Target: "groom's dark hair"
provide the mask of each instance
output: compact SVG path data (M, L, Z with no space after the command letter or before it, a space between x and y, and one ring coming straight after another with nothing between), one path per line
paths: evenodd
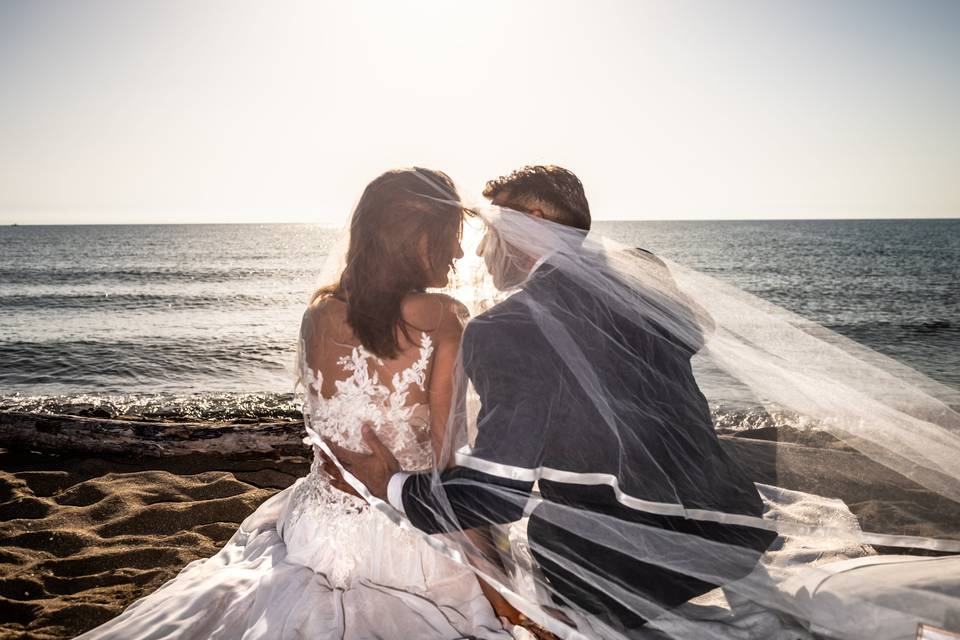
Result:
M508 175L499 177L486 183L482 196L491 200L501 193L506 192L511 202L520 205L529 205L536 201L549 204L558 214L556 221L568 226L588 231L591 225L591 217L587 200L582 183L573 172L555 165L530 165L517 170Z

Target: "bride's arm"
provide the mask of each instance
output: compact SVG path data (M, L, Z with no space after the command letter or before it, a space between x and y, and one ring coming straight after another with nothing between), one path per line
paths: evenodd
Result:
M457 301L444 295L441 316L438 328L431 335L435 348L429 387L430 429L436 468L441 470L450 465L452 453L452 449L446 441L448 424L455 392L455 372L460 343L462 337L464 313L462 305Z
M444 310L440 328L434 332L435 353L429 390L431 418L431 436L437 470L442 470L452 465L452 443L445 442L454 397L462 397L466 380L456 374L456 364L462 335L465 312L459 302L451 299ZM494 572L504 572L502 561L492 541L492 530L488 525L472 529L464 529L463 533L471 543L473 549L466 549L469 562L487 571L492 571L485 563L493 564ZM508 602L494 587L478 576L478 581L482 591L498 617L506 618L511 624L520 624L524 619L521 613ZM443 450L446 443L448 450Z

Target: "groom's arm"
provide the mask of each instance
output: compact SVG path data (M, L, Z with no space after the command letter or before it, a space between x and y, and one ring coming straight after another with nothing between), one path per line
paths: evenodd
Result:
M429 472L393 477L388 495L392 504L405 513L413 525L429 534L514 521L522 517L534 483L536 470L542 463L546 428L549 418L550 395L558 392L555 370L549 372L544 357L541 331L530 322L486 319L482 316L466 326L463 341L463 359L465 371L473 383L481 401L475 446L461 465L444 470L439 475Z
M437 480L429 471L398 478L403 481L399 505L390 502L402 510L414 526L427 533L447 532L515 521L521 518L532 488L533 482L512 481L463 467L454 467L444 471Z

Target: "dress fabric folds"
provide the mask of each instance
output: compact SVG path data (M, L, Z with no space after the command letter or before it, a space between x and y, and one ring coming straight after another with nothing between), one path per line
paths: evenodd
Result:
M513 638L496 616L472 571L432 549L422 535L395 525L386 515L355 497L332 488L320 466L319 447L313 446L314 458L309 474L265 501L247 518L217 554L189 563L178 575L150 594L134 602L117 617L77 638L84 640L130 639L209 640L256 640L406 638L449 640L464 638ZM307 381L304 414L308 434L334 435L343 441L357 440L362 422L377 422L379 435L407 469L430 468L433 453L424 432L429 422L428 406L403 403L410 385L422 386L432 350L429 338L424 338L419 359L386 386L364 366L372 356L359 346L340 363L348 377L337 382L337 392L331 399L319 396L320 381L315 375Z

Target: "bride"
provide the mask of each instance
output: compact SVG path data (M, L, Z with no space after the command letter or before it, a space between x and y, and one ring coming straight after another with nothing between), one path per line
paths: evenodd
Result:
M311 472L265 502L243 523L218 554L187 565L174 579L127 608L120 616L80 636L85 640L108 638L282 639L287 638L506 638L527 633L512 623L526 623L521 615L467 567L433 550L422 535L400 528L359 497L334 489L320 464L315 443ZM464 213L453 182L443 172L415 168L389 171L368 184L353 214L346 258L338 281L317 291L303 316L299 345L299 382L305 389L304 416L309 443L325 438L359 449L361 425L371 423L406 471L421 471L444 465L441 446L453 396L453 370L462 330L464 308L453 298L424 290L445 286L454 261L463 256L460 244Z

